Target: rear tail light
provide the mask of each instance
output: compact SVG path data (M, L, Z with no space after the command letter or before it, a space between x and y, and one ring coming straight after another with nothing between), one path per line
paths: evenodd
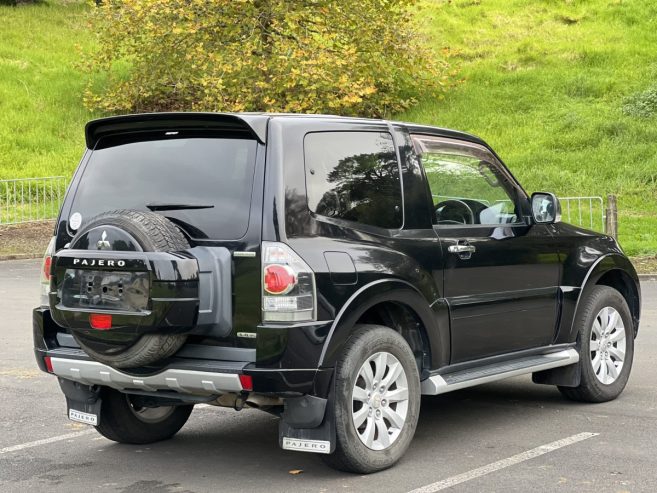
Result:
M277 295L286 294L293 289L297 282L297 278L293 270L287 265L273 264L264 267L264 272L263 283L265 291L269 294Z
M41 272L41 306L49 306L49 301L48 295L49 291L52 265L52 257L55 252L55 236L50 241L44 255Z
M263 276L263 321L284 321L295 322L316 320L316 293L314 273L301 257L288 246L282 243L262 242Z
M52 257L51 255L47 255L44 257L43 264L43 276L44 280L48 281L49 283L51 275Z

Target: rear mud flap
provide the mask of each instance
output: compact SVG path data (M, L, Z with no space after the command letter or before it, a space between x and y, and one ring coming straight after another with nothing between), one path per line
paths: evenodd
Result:
M310 396L306 396L286 400L286 408L279 423L279 444L282 449L304 452L330 454L335 451L336 438L334 409L332 392L328 400Z
M100 396L100 388L93 386L89 386L68 380L59 378L59 383L62 390L65 395L67 404L67 415L70 420L89 425L96 426L100 425L102 400Z

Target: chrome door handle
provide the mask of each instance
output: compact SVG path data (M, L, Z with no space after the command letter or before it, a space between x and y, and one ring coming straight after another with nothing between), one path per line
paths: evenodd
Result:
M474 253L476 250L475 246L471 245L464 245L458 244L460 245L452 245L448 247L448 252L453 253L461 254L464 253Z

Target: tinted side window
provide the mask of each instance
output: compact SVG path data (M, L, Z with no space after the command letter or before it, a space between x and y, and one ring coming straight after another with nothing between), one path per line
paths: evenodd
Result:
M347 220L388 229L400 228L402 224L402 200L400 174L395 149L391 135L386 132L319 132L306 135L304 143L305 165L308 204L311 211L319 215Z

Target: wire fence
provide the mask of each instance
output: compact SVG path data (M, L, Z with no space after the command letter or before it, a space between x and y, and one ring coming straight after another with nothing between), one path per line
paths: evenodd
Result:
M34 222L52 219L57 217L68 183L68 178L60 176L32 178L0 180L0 225Z

